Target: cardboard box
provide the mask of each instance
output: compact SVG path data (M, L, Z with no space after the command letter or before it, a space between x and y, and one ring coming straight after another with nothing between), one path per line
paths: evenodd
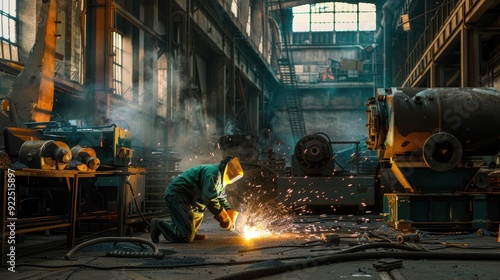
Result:
M361 72L364 70L364 64L362 60L348 59L341 58L340 68L346 70L351 70Z

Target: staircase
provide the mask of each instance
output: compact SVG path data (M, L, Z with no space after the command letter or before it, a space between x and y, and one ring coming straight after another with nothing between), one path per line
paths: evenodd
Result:
M306 135L306 131L304 123L303 114L300 101L297 83L297 78L293 62L293 58L290 51L288 34L289 34L288 28L283 10L282 0L273 1L273 5L278 5L279 17L281 19L282 37L282 52L281 56L278 60L279 75L282 86L282 95L284 93L287 110L289 117L291 131L294 138L295 143L297 142Z

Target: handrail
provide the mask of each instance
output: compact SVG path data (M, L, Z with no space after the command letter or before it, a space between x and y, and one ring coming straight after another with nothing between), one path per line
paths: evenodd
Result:
M394 85L404 86L407 85L410 75L415 69L427 52L432 51L432 46L437 37L437 34L443 31L452 14L457 12L458 8L462 4L458 3L451 2L436 10L429 23L411 51L410 52L406 60L398 73L393 80ZM455 4L455 6L450 13L447 7L451 4ZM466 0L457 0L463 2Z
M483 0L453 0L448 4L454 4L450 11L450 6L446 5L436 11L429 24L424 31L409 54L399 71L395 76L393 80L393 84L399 86L412 86L417 77L421 75L430 63L430 61L426 61L426 57L432 57L434 53L442 50L442 46L447 46L438 40L443 40L443 35L447 29L452 24L453 20L460 19L460 22L454 24L468 24L477 19L486 5L491 5L493 1ZM444 42L452 35L448 33L448 38L444 38Z

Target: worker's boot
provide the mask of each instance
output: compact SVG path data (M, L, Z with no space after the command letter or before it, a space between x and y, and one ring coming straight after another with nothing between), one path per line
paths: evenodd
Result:
M206 240L208 238L207 235L203 234L195 234L194 240Z
M154 218L151 220L150 231L150 236L153 243L159 243L159 237L161 234L161 232L159 228L158 229L158 224L160 220L156 218Z

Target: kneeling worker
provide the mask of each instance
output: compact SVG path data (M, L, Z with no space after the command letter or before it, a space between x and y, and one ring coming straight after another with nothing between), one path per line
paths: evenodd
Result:
M234 182L243 177L243 170L237 157L227 156L219 164L205 164L193 167L175 178L171 181L165 191L165 202L172 221L171 223L154 218L151 220L150 235L153 242L158 243L161 234L167 241L188 243L194 240L204 240L208 236L196 233L203 219L205 210L208 209L219 223L221 227L227 230L234 230L235 222L238 212L234 210L232 210L225 193L226 186Z

